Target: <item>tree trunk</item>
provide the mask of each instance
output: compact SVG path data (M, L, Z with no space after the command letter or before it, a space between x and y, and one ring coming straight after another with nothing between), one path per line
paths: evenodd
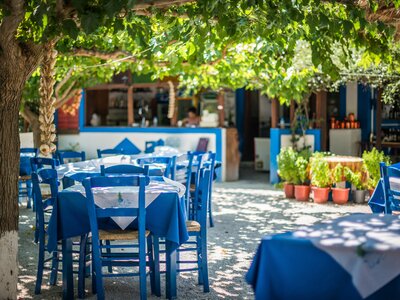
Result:
M24 80L20 78L10 77L6 79L2 75L0 78L0 250L0 299L17 299L17 278L18 264L17 260L18 246L18 217L19 213L18 200L19 150L20 146L18 124L19 106L21 98Z

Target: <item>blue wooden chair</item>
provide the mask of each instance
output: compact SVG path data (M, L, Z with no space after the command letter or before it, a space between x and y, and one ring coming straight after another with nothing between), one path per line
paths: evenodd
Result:
M92 285L93 289L93 293L97 293L97 299L104 299L103 277L132 276L139 276L140 286L140 298L145 300L147 295L146 286L147 267L150 267L151 285L153 293L160 294L155 288L154 263L152 241L150 233L146 228L145 189L149 182L149 176L137 175L134 176L106 177L87 178L83 182L86 192L87 201L86 202L92 235L93 281ZM115 207L111 208L100 208L95 205L93 189L101 187L117 187L120 186L139 186L138 208ZM120 217L123 216L137 217L138 225L138 230L110 230L98 228L100 219L107 219L111 217ZM139 267L139 273L135 272L113 274L115 273L104 274L101 268L114 266L125 267ZM138 248L138 252L118 251L118 249ZM105 244L101 241L112 241L114 244ZM117 244L118 240L126 242L122 244ZM131 241L133 244L127 244L126 241ZM147 240L147 251L146 248L146 238Z
M151 157L139 158L137 161L140 166L143 167L147 165L156 164L165 165L165 168L163 176L172 179L173 181L175 177L176 167L176 156L171 156L173 157Z
M206 168L201 168L199 179L199 190L201 190L197 198L193 200L196 211L194 217L194 219L186 221L186 226L190 239L178 248L177 253L177 272L181 273L184 272L198 271L198 283L203 286L203 292L209 292L208 262L207 245L207 207L208 201L210 180L212 178L210 170ZM180 252L196 251L196 260L180 260ZM154 236L154 249L160 249L160 240ZM195 265L195 267L183 269L179 267L183 264ZM165 273L163 272L156 272L156 281L159 281L158 277L160 273ZM165 251L159 251L159 253L165 253ZM159 261L157 256L155 261Z
M30 158L37 156L38 150L35 148L20 148L20 166L19 183L18 181L19 187L19 203L22 197L27 196L27 208L32 208L32 183L31 176L32 170L30 162Z
M35 157L30 159L32 170L34 172L35 172L39 169L44 168L48 168L55 169L58 165L59 167L60 163L58 159L54 158L47 158L39 157Z
M102 158L106 156L119 155L125 154L123 153L123 149L97 149L97 152L98 158Z
M57 279L57 274L59 271L59 264L61 260L59 257L60 250L52 252L49 257L46 258L47 248L47 232L48 220L54 204L57 199L58 193L57 171L49 168L42 168L37 171L32 173L33 189L36 201L36 223L38 234L39 251L36 283L35 288L35 294L40 294L44 269L51 270L50 281L50 285L56 285ZM80 297L84 297L84 280L85 274L86 252L85 254L87 237L86 235L81 237L81 241L79 242L80 250L78 251L74 251L74 253L79 253L78 282L78 292ZM49 185L51 192L51 196L45 199L42 198L41 189L43 185ZM51 267L47 267L47 262L51 262Z
M381 177L383 181L384 198L385 202L385 208L384 210L385 214L391 214L394 212L400 212L400 186L398 188L390 183L390 178L395 178L400 179L400 170L389 166L386 166L385 163L381 162L380 165Z
M58 158L61 164L63 164L67 163L72 160L76 160L85 161L86 157L85 151L77 152L79 151L58 151Z
M133 175L134 174L142 174L148 176L149 174L149 166L147 165L143 167L141 167L133 165L116 165L108 167L103 166L102 164L100 167L101 172L101 176L116 175L129 174Z
M155 147L160 146L164 146L165 144L164 140L160 139L157 141L146 141L145 144L145 153L153 153L155 151Z

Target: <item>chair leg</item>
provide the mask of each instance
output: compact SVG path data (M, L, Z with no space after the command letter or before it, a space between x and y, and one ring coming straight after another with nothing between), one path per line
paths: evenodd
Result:
M79 256L78 277L78 298L83 299L85 296L85 277L86 269L85 271L86 265L86 253L87 235L82 235L81 238L80 243Z
M201 265L203 280L203 292L209 292L209 286L208 267L207 247L207 241L206 236L202 236L201 239Z
M57 281L57 278L59 266L59 258L58 251L54 251L52 254L53 256L52 260L52 264L50 278L50 285L56 285Z
M147 251L146 251L149 258L150 275L151 291L152 294L155 294L155 284L154 263L153 247L152 242L152 236L148 236L147 239Z
M38 265L37 270L37 275L35 289L35 294L40 294L41 292L41 288L43 275L44 263L44 254L45 256L44 242L42 238L39 245Z
M94 288L93 294L97 294L97 299L99 300L103 300L105 299L103 283L100 257L99 256L98 254L93 254L93 269L94 273L93 278L95 281L95 285L91 288Z
M113 273L112 266L110 266L112 265L108 266L108 271L109 273ZM109 248L106 249L107 254L111 254L111 249ZM107 240L105 242L107 246L110 246L110 242L111 241Z
M202 272L201 257L201 244L200 237L198 236L196 236L196 253L198 269L198 284L201 285L203 284L203 276Z
M209 223L210 227L214 227L213 217L212 212L212 207L211 194L210 194L208 202L210 203L208 203L208 207Z
M143 300L147 299L146 282L146 260L145 245L140 245L140 241L139 244L139 272L140 292L140 299Z
M155 291L155 295L159 297L161 296L160 276L160 255L159 250L160 252L159 243L159 237L157 236L153 236L153 242L154 262L154 279Z
M32 208L32 204L31 200L32 196L32 185L30 180L28 180L27 182L26 180L26 185L27 201L27 208Z

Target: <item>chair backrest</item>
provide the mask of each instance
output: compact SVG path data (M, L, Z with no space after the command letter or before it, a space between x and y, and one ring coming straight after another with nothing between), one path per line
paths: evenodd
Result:
M137 161L139 165L143 167L147 165L156 164L160 164L165 165L164 175L163 176L173 179L175 178L176 164L176 156L168 157L164 157L158 156L160 157L151 157L139 158Z
M38 157L34 157L30 159L32 170L34 172L35 172L39 169L47 167L48 168L55 169L57 165L58 167L60 164L58 160L59 159L49 158Z
M138 174L142 174L148 176L149 174L149 166L147 165L143 167L132 165L128 165L120 164L122 165L117 165L106 167L103 165L100 166L101 174L101 176L114 175L132 174L130 175Z
M66 163L66 160L70 160L72 159L76 160L79 159L80 161L84 161L86 158L86 156L85 151L77 152L79 151L58 151L58 157L60 161L61 165L62 164Z
M119 155L123 154L123 149L97 149L97 154L99 159L100 158L104 157L104 155L110 156L113 155Z
M36 157L38 153L38 150L35 148L21 148L20 151L20 176L27 175L31 175L32 171L30 160L32 157Z
M33 157L37 155L38 153L38 149L36 148L20 148L20 153L28 154L32 154L31 156Z
M132 175L134 176L98 177L88 178L84 179L83 184L85 188L87 201L86 202L87 208L88 210L93 242L97 245L99 241L98 228L98 219L114 217L138 217L139 243L145 242L140 238L145 236L145 188L149 183L149 177L142 175ZM95 205L95 202L93 190L96 188L113 187L139 187L138 202L138 207L120 207L100 208Z
M160 146L164 146L165 144L164 140L160 139L157 141L146 141L145 146L145 153L153 153L155 151L155 147Z
M383 186L385 203L385 214L391 214L393 210L400 211L400 183L399 181L399 185L391 183L390 178L395 178L398 180L400 180L400 170L396 168L384 165L386 164L382 162L380 164L381 177L383 182Z
M32 173L33 192L36 205L36 213L37 223L39 227L39 238L44 237L45 229L45 221L44 212L47 207L53 206L57 198L58 192L58 182L57 171L53 169L47 168L42 168ZM50 189L51 195L49 198L43 199L42 194L42 190L47 184Z
M202 229L207 227L207 217L209 194L210 189L211 179L212 178L210 169L207 167L203 167L200 171L199 182L198 188L199 192L193 200L193 206L194 210L193 219L200 223Z

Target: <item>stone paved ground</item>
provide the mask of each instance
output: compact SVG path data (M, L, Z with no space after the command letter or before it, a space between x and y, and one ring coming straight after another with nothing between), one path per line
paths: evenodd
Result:
M295 229L299 226L313 224L317 221L357 212L369 212L367 205L355 205L351 204L340 206L332 204L320 205L312 203L303 203L284 199L282 191L277 191L267 183L265 174L260 173L253 175L252 180L215 184L213 195L215 214L215 227L209 230L209 268L211 287L211 293L203 294L201 288L197 284L196 274L187 273L179 275L178 282L178 297L182 299L253 299L252 291L245 281L244 277L261 237L267 234L277 233ZM35 297L33 291L36 277L37 247L33 242L33 222L34 214L21 206L20 213L20 257L19 293L20 299L59 299L61 295L61 275L57 286L50 288L47 284L48 276L45 277L41 295ZM137 298L138 283L136 279L117 279L106 280L105 286L107 299L118 299ZM88 299L96 299L90 292L90 279L86 285L88 293ZM158 299L150 296L149 299Z

